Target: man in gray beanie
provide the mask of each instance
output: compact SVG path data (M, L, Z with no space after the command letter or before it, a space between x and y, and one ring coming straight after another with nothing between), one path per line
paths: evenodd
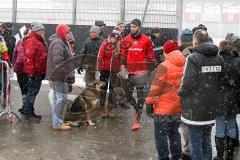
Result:
M24 117L24 121L28 122L39 123L41 119L41 116L35 114L34 109L34 102L37 95L38 94L41 87L41 83L44 78L45 78L46 72L47 54L46 43L43 37L44 37L45 32L44 27L42 24L35 22L34 21L31 25L32 29L31 33L26 37L23 39L24 53L24 72L26 75L28 79L27 86L27 92L25 100L25 105L23 113Z
M85 42L81 54L85 56L84 57L81 68L80 66L78 70L79 75L82 71L82 69L84 69L86 70L85 79L86 86L90 85L91 83L91 82L95 81L95 72L97 60L98 52L103 40L104 39L100 38L100 28L97 26L92 26L90 29L90 36Z
M45 28L42 24L37 22L33 22L31 25L31 29L32 27L31 31L36 32L41 30L45 30Z

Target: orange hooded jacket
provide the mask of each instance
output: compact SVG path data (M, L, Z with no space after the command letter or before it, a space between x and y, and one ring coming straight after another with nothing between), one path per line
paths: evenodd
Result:
M175 50L166 55L166 60L157 67L151 86L148 97L146 99L146 104L149 105L153 104L154 110L154 114L159 115L172 115L181 112L180 99L178 95L178 91L183 76L183 72L184 68L185 58L182 53L178 50Z

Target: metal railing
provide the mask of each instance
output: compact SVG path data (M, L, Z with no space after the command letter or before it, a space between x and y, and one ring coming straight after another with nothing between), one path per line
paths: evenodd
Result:
M134 18L139 18L144 22L142 26L147 27L175 28L178 28L179 24L179 15L181 15L179 8L182 8L181 3L184 0L40 0L0 0L0 21L6 22L29 23L35 21L43 23L54 24L62 23L84 25L93 25L95 20L104 20L106 24L110 26L114 26L118 21L122 21L129 22Z
M12 111L11 108L11 104L10 87L10 68L8 64L8 62L0 60L0 67L1 71L0 76L0 83L1 87L0 94L1 92L0 101L0 118L10 119L9 120L10 122L14 122L12 121L16 119L20 120L20 119L17 114Z

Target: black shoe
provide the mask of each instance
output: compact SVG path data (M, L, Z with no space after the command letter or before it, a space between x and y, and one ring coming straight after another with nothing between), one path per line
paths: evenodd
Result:
M217 153L217 156L213 158L215 159L213 160L224 160L223 156L224 158L225 143L225 138L221 138L215 137L215 141Z
M234 146L234 140L236 140L229 137L227 137L226 146L226 153L225 160L233 160Z
M239 139L234 139L233 145L235 146L233 147L239 147L240 146L239 143Z
M20 108L19 110L18 108L18 112L20 112L20 114L23 114L23 108Z
M40 123L40 121L41 119L37 117L33 116L29 117L24 117L23 120L24 122L33 123Z
M182 160L191 160L191 156L183 153L182 156Z

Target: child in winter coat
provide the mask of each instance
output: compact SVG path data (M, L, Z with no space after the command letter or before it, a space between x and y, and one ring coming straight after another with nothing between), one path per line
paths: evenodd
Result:
M113 32L103 44L101 45L98 56L98 69L100 72L100 81L105 82L105 86L100 89L104 90L100 93L100 102L99 115L100 117L104 117L108 115L110 117L114 117L114 115L112 111L113 105L113 98L112 96L113 86L116 80L117 74L119 72L120 68L120 47L121 37L118 33ZM108 106L105 106L106 94L108 87L108 83L110 83L110 89L109 102ZM105 112L105 107L107 107L108 112L106 115Z
M146 99L147 111L148 115L154 117L154 126L155 140L156 146L158 153L158 159L169 159L169 155L172 155L172 159L176 160L181 158L182 154L181 143L181 137L178 131L181 122L180 117L181 109L180 102L180 98L177 93L180 86L181 81L183 74L185 59L184 55L178 50L179 46L177 41L173 40L169 40L163 45L163 50L166 56L166 60L159 65L156 70L155 73L148 96ZM168 145L168 139L170 143L170 147ZM171 150L167 149L171 148Z

